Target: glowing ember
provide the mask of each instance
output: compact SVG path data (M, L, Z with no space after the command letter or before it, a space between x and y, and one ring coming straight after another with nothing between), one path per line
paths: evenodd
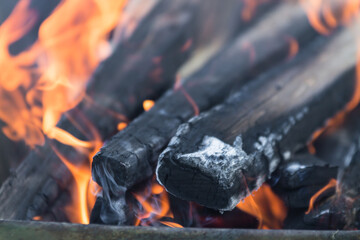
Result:
M270 186L264 183L259 189L247 197L242 201L238 203L237 208L257 218L259 222L258 229L280 229L286 217L287 213L287 209L285 205L281 199L277 195L273 193Z
M121 122L117 125L118 132L119 131L120 131L126 128L127 127L127 123Z
M34 216L32 220L38 221L42 220L42 217L40 216L35 216L35 218Z
M143 103L143 108L145 111L149 111L154 105L156 103L152 100L145 100Z
M308 214L313 210L314 206L314 204L319 196L327 190L331 188L336 187L337 183L338 182L334 179L331 179L327 185L325 186L312 196L309 203L309 207L307 211L306 210L306 214Z

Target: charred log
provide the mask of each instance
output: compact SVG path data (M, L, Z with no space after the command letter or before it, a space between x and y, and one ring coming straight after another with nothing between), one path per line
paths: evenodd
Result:
M354 143L360 135L360 124L359 120L360 116L360 106L349 113L345 115L339 117L333 121L333 124L327 127L324 131L315 141L313 145L316 150L316 155L330 164L338 166L342 168L348 164L351 160L356 151Z
M90 223L98 224L123 225L131 225L134 223L135 217L134 213L131 208L131 203L129 206L127 203L126 196L125 192L121 197L117 196L116 199L110 197L111 201L108 201L108 199L101 196L97 197L95 205L91 213L90 219Z
M143 100L149 98L155 99L173 84L174 75L177 69L186 59L191 52L191 48L182 51L184 44L190 39L194 30L191 26L195 16L198 1L180 1L176 4L161 2L140 22L138 27L130 37L119 45L112 55L100 65L89 82L85 98L77 107L65 114L58 124L59 128L64 129L76 137L83 140L92 140L96 137L106 139L116 132L118 123L128 121L142 111L141 105ZM70 162L77 164L84 164L88 159L88 154L94 149L85 149L81 152L53 140L48 139L45 145L34 150L30 154L17 169L13 176L7 179L0 190L0 218L7 219L24 219L28 208L33 209L43 209L42 205L38 207L34 195L45 195L41 191L42 185L50 178L56 179L56 175L63 165L59 157L59 153ZM162 61L153 61L156 57L161 57ZM62 176L71 180L69 173ZM152 73L160 70L160 75ZM36 213L28 213L28 218Z
M360 227L360 202L359 198L360 190L359 184L360 156L360 139L358 139L352 144L356 149L355 153L352 158L350 164L347 165L344 170L340 172L335 194L318 205L308 214L304 216L304 221L310 225L328 229L356 229Z
M207 109L223 101L230 92L235 88L243 86L252 76L288 58L288 52L289 44L285 36L291 36L296 39L301 47L317 35L309 24L306 16L301 7L295 3L285 3L264 17L248 31L241 35L231 44L221 51L214 57L200 70L184 80L182 85L169 92L159 100L153 108L136 119L125 129L113 137L100 151L94 158L92 170L94 180L106 189L104 191L116 192L119 186L129 188L142 181L152 176L159 155L175 132L178 126L199 112ZM273 26L269 29L269 24Z
M59 164L58 168L57 168L52 177L48 178L45 183L41 184L41 189L33 196L31 204L28 207L26 214L26 219L30 220L37 216L41 216L45 213L50 211L53 209L57 209L60 204L57 202L63 202L61 195L68 195L67 188L71 182L71 175L64 164ZM59 218L62 219L64 214L58 216L53 214L50 215L55 219ZM55 211L56 213L60 211ZM66 192L63 194L61 193ZM65 206L65 204L62 205Z
M323 185L327 183L331 178L336 178L338 169L336 166L331 166L326 162L312 155L308 154L300 154L294 156L291 161L287 161L280 165L276 175L271 178L278 178L278 186L285 189L294 189L307 186L316 185Z
M0 185L12 174L10 173L16 169L16 168L25 157L29 150L29 149L25 144L23 141L17 142L15 142L9 139L0 131L0 166L1 164L0 173ZM1 129L3 125L1 121L0 120L0 127Z
M319 159L309 154L300 154L295 156L289 161L281 163L277 170L272 175L270 181L275 183L273 189L284 201L289 208L307 208L309 204L311 197L328 183L330 179L337 177L338 168L335 166L331 166L326 162Z
M164 185L169 192L178 197L187 200L194 201L208 207L221 210L232 210L240 200L247 196L248 192L257 189L276 168L282 159L288 157L297 150L303 147L313 132L324 124L326 120L334 115L340 110L351 100L355 86L356 45L352 36L351 28L342 31L324 49L314 46L320 52L310 57L301 56L283 71L279 74L266 74L249 86L233 96L225 104L220 105L180 126L175 136L170 142L168 147L160 156L157 171L158 180ZM309 48L309 52L313 53L317 51Z

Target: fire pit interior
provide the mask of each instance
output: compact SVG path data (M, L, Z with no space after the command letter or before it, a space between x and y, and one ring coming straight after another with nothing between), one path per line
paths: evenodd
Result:
M360 65L360 0L213 0L209 1L193 0L88 0L2 0L0 12L0 160L0 220L22 220L29 224L43 224L53 222L128 226L125 231L132 231L130 226L145 226L157 228L213 228L242 229L357 230L360 226L360 80L359 75Z

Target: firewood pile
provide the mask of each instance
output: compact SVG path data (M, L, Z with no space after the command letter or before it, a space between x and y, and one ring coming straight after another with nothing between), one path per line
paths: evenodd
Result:
M0 190L0 219L58 221L71 221L64 210L72 198L71 186L78 182L71 168L89 170L89 156L95 153L91 165L91 177L99 186L95 203L91 208L90 223L138 226L311 229L358 229L360 225L360 208L358 183L360 163L360 107L360 87L358 75L358 37L360 22L357 18L341 22L347 2L327 1L326 8L317 17L328 25L328 29L319 28L303 1L261 1L248 17L246 1L230 1L226 5L214 0L212 6L219 7L219 16L224 21L216 20L200 0L179 0L174 1L152 0L140 17L135 28L117 41L110 56L101 62L90 76L83 97L74 107L62 114L55 127L78 139L73 146L46 133L44 143L31 149L2 135L0 149L6 165L15 157L26 156L11 174L6 171L0 175L8 175ZM29 34L13 45L14 51L22 52L36 40ZM33 30L37 33L40 24L55 9L55 4L44 10ZM138 9L141 1L133 0L128 9ZM6 121L0 121L1 126L6 126ZM206 24L217 27L208 29ZM210 32L213 39L206 38Z

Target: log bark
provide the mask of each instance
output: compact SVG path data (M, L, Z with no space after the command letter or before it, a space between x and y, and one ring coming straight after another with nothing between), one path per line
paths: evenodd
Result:
M144 99L151 98L155 99L173 84L174 76L177 69L187 58L191 51L191 47L186 51L181 51L184 45L190 38L194 32L191 25L195 16L198 2L190 0L175 3L160 2L141 22L131 37L121 43L112 55L99 66L90 81L87 90L87 95L78 106L64 115L57 126L84 140L92 140L97 133L101 139L108 139L117 129L117 123L129 120L142 111L141 103ZM62 175L59 181L57 174L62 171L63 164L54 150L54 147L71 162L75 164L84 164L88 159L88 155L93 149L88 149L84 152L79 152L69 146L47 139L45 145L34 150L30 154L17 169L13 176L7 179L0 190L0 219L24 219L34 217L26 210L37 202L33 199L37 195L44 195L41 191L42 186L50 177L60 182L65 180L61 178L72 178L69 174ZM152 72L162 70L162 74L153 77ZM162 61L152 61L157 57L161 57ZM55 200L50 193L50 202ZM40 206L34 209L42 209Z
M94 180L103 187L105 192L116 193L119 187L129 188L153 175L155 166L159 155L175 132L178 126L193 116L199 111L203 111L218 103L223 101L234 88L241 87L255 75L287 59L289 46L286 36L291 36L296 39L301 47L307 43L317 35L310 25L302 8L299 4L287 2L282 4L276 9L265 16L249 30L242 34L231 44L226 47L215 56L197 72L183 80L183 84L165 94L162 98L158 100L153 108L136 119L125 129L113 137L100 151L94 158L92 170Z
M277 167L282 158L286 158L305 144L313 132L324 124L327 119L333 116L351 100L356 82L354 70L356 63L356 45L351 31L355 29L350 28L342 31L323 49L315 44L310 52L321 51L315 55L299 57L297 61L288 66L279 74L266 74L232 97L225 104L220 105L180 126L164 152L160 155L157 170L157 180L166 187L167 191L180 198L196 202L208 207L224 211L233 209L239 201L248 195L248 193L258 188Z

